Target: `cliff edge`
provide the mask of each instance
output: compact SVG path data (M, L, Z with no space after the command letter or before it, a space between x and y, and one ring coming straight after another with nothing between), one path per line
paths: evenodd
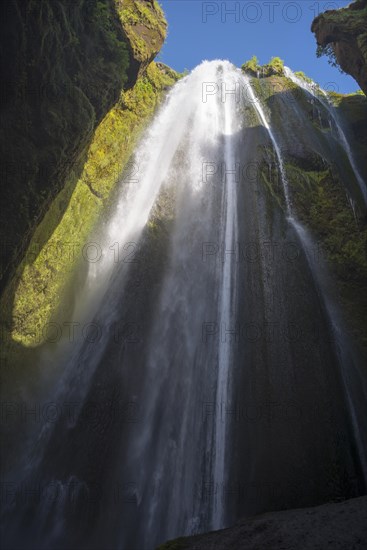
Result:
M365 94L367 94L367 0L357 0L347 7L336 10L329 10L315 18L312 24L311 29L315 36L318 44L322 49L330 46L337 62L340 66L342 70L351 75L358 83Z

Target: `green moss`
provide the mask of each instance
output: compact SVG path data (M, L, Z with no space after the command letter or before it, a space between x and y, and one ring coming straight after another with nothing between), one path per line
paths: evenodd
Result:
M267 209L268 219L270 218L274 209L274 202L285 211L285 206L282 186L279 172L279 168L277 159L273 149L268 148L264 148L267 159L262 161L260 165L259 175L266 189L268 201L267 202Z
M367 346L367 260L365 250L365 244L367 240L367 226L362 220L356 220L337 174L329 168L317 171L308 171L292 163L287 163L286 167L288 179L291 184L293 203L299 218L311 231L316 238L327 259L331 272L335 275L343 305L349 322L362 345Z
M345 74L345 73L341 68L338 62L333 45L331 44L327 44L323 46L322 45L318 45L316 49L316 56L319 58L324 56L327 57L328 62L331 66L336 68L338 69L340 73Z
M320 253L326 260L340 294L340 300L350 328L359 342L367 348L367 260L366 256L367 228L362 206L358 202L358 197L355 193L356 218L346 193L353 191L353 175L342 147L330 147L327 120L321 129L316 122L307 95L293 82L281 76L272 76L265 78L252 78L252 85L257 96L260 100L274 132L280 138L292 203L299 219L310 231L320 247ZM359 94L342 94L330 93L329 96L344 121L349 141L355 155L360 157L362 167L367 149L367 132L365 122L367 114L367 102L365 97ZM266 213L270 225L276 208L285 209L284 194L277 168L277 160L271 147L266 147L258 153L262 159L259 174L261 183L266 193ZM294 125L301 120L307 125L298 146L294 146ZM335 150L339 151L337 164L335 160ZM246 110L246 127L250 119ZM288 93L292 94L292 100L288 101ZM255 126L260 124L257 118Z
M10 243L9 250L0 250L1 271L0 276L9 277L29 241L29 237L56 195L64 184L70 164L83 154L97 125L115 102L121 90L127 83L131 57L123 30L112 0L102 2L98 0L65 2L50 2L34 0L13 0L7 7L7 21L2 30L3 93L2 122L0 135L1 164L6 174L6 182L2 191L2 212L0 228L0 241Z
M258 99L263 100L264 98L263 93L263 89L259 79L251 79L251 85L254 90L255 94Z
M251 59L244 63L241 68L243 71L248 73L252 76L257 76L266 77L274 75L278 75L280 76L284 75L284 61L277 57L272 57L268 64L261 66L259 63L258 58L254 55Z
M348 120L347 132L347 136L353 151L354 156L359 164L362 176L367 177L367 171L365 167L365 160L367 153L367 127L366 123L367 117L367 100L364 94L345 94L329 93L329 97L340 116L341 120Z
M284 61L282 60L278 57L272 57L268 64L264 66L266 71L267 76L273 75L277 75L282 76L284 73Z
M357 0L353 3L356 5L351 4L350 6L343 7L337 10L329 10L327 13L328 18L333 21L336 22L347 19L351 26L351 28L358 29L363 26L363 22L367 16L367 3L363 0ZM351 5L352 5L353 9L349 9ZM355 9L358 7L360 9Z
M166 35L166 30L167 24L162 9L156 1L152 4L148 3L143 0L116 0L117 8L120 17L125 31L128 37L136 59L145 62L150 62L159 49Z
M310 84L313 84L313 80L311 78L307 77L305 73L302 71L298 71L294 73L297 77L301 79Z
M52 201L65 185L71 165L75 166L77 161L82 168L82 161L98 124L118 100L121 90L132 87L160 49L166 35L166 24L162 10L157 3L138 0L76 0L70 2L53 2L46 0L12 0L7 7L7 21L2 30L3 93L2 124L0 135L1 162L7 183L3 186L0 241L6 245L0 247L0 282L3 290L7 281L13 276L35 229L50 207ZM123 17L125 8L135 15L134 22ZM56 228L49 225L50 233ZM60 219L53 217L56 225Z
M105 117L96 130L89 148L83 169L75 185L75 173L71 173L65 186L53 202L42 222L37 228L23 261L17 270L17 274L7 294L14 295L13 302L10 335L13 340L25 346L36 346L41 343L38 337L42 332L43 327L52 319L62 304L63 291L69 280L81 255L83 246L105 207L140 134L158 105L164 88L174 83L175 79L152 63L147 70L132 89L122 93L119 102ZM64 211L61 219L49 237L45 239L60 211ZM66 201L67 207L63 206Z
M365 67L367 62L367 29L366 25L367 15L367 4L366 0L357 0L349 5L336 10L328 10L315 18L310 29L316 34L317 44L316 55L319 57L325 55L332 66L336 67L342 72L346 71L356 79L364 91L366 91Z
M261 65L259 65L259 63L258 58L254 55L251 59L244 63L241 68L244 72L247 72L256 77L257 71L261 69Z

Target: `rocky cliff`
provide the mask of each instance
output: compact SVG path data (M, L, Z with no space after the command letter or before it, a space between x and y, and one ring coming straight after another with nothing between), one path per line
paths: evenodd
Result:
M313 21L311 29L315 34L318 45L322 48L331 48L337 62L340 66L342 70L350 74L358 83L366 95L367 93L367 0L357 0L345 8L337 10L330 10L321 14Z
M326 97L314 82L301 72L297 73L298 84L287 78L282 64L272 69L273 75L263 77L263 69L260 65L254 70L251 60L243 65L242 70L252 77L253 85L270 115L272 125L278 136L283 135L283 152L288 180L291 188L293 205L299 219L309 230L320 247L320 253L325 256L329 268L337 282L339 298L352 331L367 354L367 327L365 321L367 309L367 302L362 297L366 290L367 263L365 252L365 242L367 231L366 204L349 161L354 159L360 173L360 178L364 183L367 178L365 159L367 155L367 101L363 94L340 94L332 92ZM265 166L261 176L271 195L281 201L282 190L273 184L278 178ZM297 127L297 120L303 120L303 130L290 139L293 128ZM349 145L349 152L340 140L341 131ZM268 65L264 71L266 76Z
M6 394L7 401L15 395L19 401L43 384L37 353L48 352L47 345L54 342L47 329L55 321L69 321L88 266L82 251L111 204L117 182L124 178L134 145L166 92L179 76L167 67L151 61L163 40L165 24L160 8L152 1L74 1L70 13L63 2L30 1L26 4L16 0L10 4L4 54L6 79L4 116L6 130L1 139L5 149L6 189L3 236L10 237L3 258L8 261L12 250L20 251L10 265L14 267L2 298L3 321L2 334L7 345L3 357L10 367L0 371L10 386L17 374L22 386ZM316 258L325 257L332 273L354 335L367 349L366 310L366 212L363 197L336 125L340 117L358 165L366 179L367 134L364 122L367 111L366 98L358 95L346 96L335 94L327 99L335 105L335 120L330 106L287 79L276 57L252 83L280 144L295 212L317 241ZM284 231L284 194L275 152L252 106L245 105L242 113L249 137L242 164L256 161L256 177L239 191L239 204L243 234L253 236L259 227L267 227L265 235L277 244ZM344 512L349 529L362 507L345 507L343 511L289 511L283 520L279 514L241 522L241 528L215 534L214 544L210 535L187 542L177 541L165 548L205 547L249 547L274 548L286 543L291 548L307 547L303 541L312 528L309 520L318 517L323 538L310 541L310 547L322 546L352 532L344 527L339 532L325 525L342 525L340 518ZM103 479L117 455L114 444L121 435L121 429L109 426L100 438L85 429L72 430L70 447L61 452L62 431L54 430L55 445L45 459L64 476L65 455L74 460L74 449L80 452L80 472L90 481ZM139 275L144 282L140 297L133 293L119 309L124 320L132 309L141 320L152 312L157 294L153 280L162 276L171 219L166 201L161 202L143 234L143 249L149 261ZM332 460L321 465L316 474L326 482L322 492L312 487L316 479L304 475L305 461L294 461L294 469L272 467L282 478L308 478L311 491L302 492L303 506L329 499L339 493L343 499L358 493L351 478L344 482L342 468L344 453L337 440ZM105 356L117 373L101 364L88 396L102 401L124 388L119 361L113 362L119 343ZM294 271L296 314L307 303L306 313L302 313L306 328L321 309L315 293L312 303L300 271ZM27 427L18 419L19 426L5 425L6 468L10 468ZM320 364L312 361L314 344L310 339L298 349L292 344L298 367L297 375L309 380L310 371ZM256 446L265 430L249 429L250 439L238 432L236 446L240 454L248 440ZM312 431L312 449L299 447L302 456L309 451L317 464L322 452L321 431L315 436ZM250 392L270 363L262 356L246 384ZM269 396L285 394L284 371L271 381ZM296 484L277 502L296 507L300 502ZM18 51L16 47L15 27L21 28L27 40ZM279 270L279 288L293 291ZM278 429L279 446L288 441L287 431ZM259 299L253 292L254 310L263 319ZM347 539L345 548L359 545L359 540ZM243 472L249 470L236 456L237 468ZM46 90L45 99L37 87L39 82ZM310 430L309 416L300 424ZM6 63L16 51L16 64ZM271 307L277 310L276 297L271 296ZM325 407L335 412L326 395ZM252 224L253 212L259 212L257 222ZM55 376L51 360L48 376ZM323 342L323 331L314 336ZM324 521L333 516L334 524Z
M88 148L98 125L119 98L121 89L130 89L160 49L165 37L166 23L159 5L153 0L63 0L56 2L45 0L6 0L2 5L0 54L2 78L2 97L0 142L2 175L2 211L0 229L1 252L0 257L2 286L24 253L32 235L57 193L62 190L71 171L80 175ZM60 205L59 216L63 209Z
M6 169L0 239L5 245L2 250L3 282L8 281L1 298L2 316L3 362L11 345L12 366L16 361L13 352L42 344L42 329L56 315L67 316L73 306L72 300L65 301L63 297L86 240L107 204L142 129L156 108L165 89L174 83L179 75L162 64L151 62L164 41L166 23L158 4L150 0L78 2L34 2L9 4L8 23L2 53L6 74L7 100L2 113L7 122L0 138L3 146L3 165ZM17 25L22 28L23 42L20 50L16 48L15 29Z
M344 550L354 549L361 550L365 548L367 537L367 528L365 519L367 511L367 497L362 497L339 503L334 503L312 508L283 511L265 514L239 521L234 527L188 538L182 538L174 540L160 546L158 550L223 550L235 548L239 550L273 550L277 549L298 550L311 550L329 548Z
M350 154L356 159L362 177L366 182L367 174L364 160L367 154L367 131L364 122L367 118L367 102L365 97L358 94L346 95L333 93L329 97L329 102L324 103L286 78L279 75L255 81L258 93L270 110L272 123L278 135L283 135L283 152L288 180L291 187L293 205L299 219L312 234L319 248L319 260L324 257L337 284L338 302L342 304L350 328L367 354L367 328L366 321L367 303L363 297L366 291L367 267L365 248L367 231L366 206L350 164ZM264 171L263 180L268 183L270 192L280 199L281 191L274 184L276 177ZM347 151L339 139L340 128L346 132L352 153ZM297 119L303 120L304 130L291 138L292 128L296 127ZM291 108L285 106L289 101Z

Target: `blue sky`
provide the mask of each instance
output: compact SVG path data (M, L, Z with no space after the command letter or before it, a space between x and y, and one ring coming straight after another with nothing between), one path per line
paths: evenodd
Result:
M311 23L315 15L326 10L348 5L351 1L343 0L329 1L301 0L294 2L285 0L219 1L189 0L160 0L169 25L168 37L158 59L180 72L186 69L191 70L204 59L227 59L239 66L255 54L263 65L273 56L280 56L292 70L302 70L326 89L347 93L356 91L359 87L352 77L340 73L337 69L330 66L325 57L318 59L316 55L316 40L310 30Z

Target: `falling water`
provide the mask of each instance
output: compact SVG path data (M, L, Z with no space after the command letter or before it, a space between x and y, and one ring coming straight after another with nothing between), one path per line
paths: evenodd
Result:
M362 374L349 339L347 335L343 318L331 290L332 286L326 266L319 258L316 262L313 252L315 248L310 234L296 219L292 219L292 224L296 231L303 245L310 266L319 289L320 296L324 304L329 320L335 344L337 355L339 359L339 366L349 414L350 416L357 448L359 455L360 465L365 482L367 483L367 456L364 444L364 434L366 431L366 421L364 417L360 417L358 411L364 409L367 398L367 388L364 383Z
M307 231L297 218L291 206L288 188L288 183L280 150L275 137L267 122L259 100L255 95L249 82L249 86L251 93L251 97L261 120L267 129L277 155L283 186L287 209L287 219L297 234L304 251L316 284L319 290L319 294L324 304L335 339L338 355L340 359L339 366L341 373L347 402L355 437L364 478L367 484L367 458L362 435L365 429L365 422L358 416L357 411L366 401L367 395L360 376L359 368L353 357L353 353L339 309L328 288L330 282L325 265L315 262L314 257L315 244ZM294 75L289 69L285 67L285 75L316 97L314 90L315 86L309 85ZM360 380L359 392L353 391L357 402L357 393L360 393L357 404L352 400L350 388L354 385L356 380ZM356 216L352 202L353 215ZM342 134L345 141L349 149L345 136Z
M314 98L326 108L329 115L334 122L338 132L340 140L348 158L363 197L365 203L367 204L367 188L366 183L359 170L352 151L344 131L339 121L339 119L334 107L331 103L327 94L324 90L315 83L309 83L296 76L290 68L285 67L284 72L286 76L301 88L307 91Z
M283 161L280 149L278 143L270 126L267 120L259 99L256 96L251 85L249 78L244 76L244 80L249 93L249 96L257 112L262 123L267 130L275 151L280 171L283 188L284 192L284 196L286 203L287 213L291 216L291 206L289 194L288 183L286 175Z
M223 182L222 200L223 208L223 234L221 238L226 251L234 251L238 239L237 230L238 226L237 217L237 203L236 188L237 184L235 174L231 173ZM220 326L229 327L235 320L236 288L237 284L236 271L233 265L233 261L224 260L220 294L218 318L220 319ZM235 106L236 96L224 97L224 155L224 159L226 170L233 170L235 166L235 157L233 143L236 126L236 110ZM223 404L228 403L230 394L229 381L229 373L233 359L229 343L220 339L218 357L218 372L216 396L216 404ZM225 481L226 465L225 461L227 424L217 414L215 431L214 481ZM224 526L224 512L221 497L217 495L214 507L213 525L215 529ZM231 89L235 89L238 79L237 71L232 70L228 73L223 75L224 84Z
M155 500L147 504L145 529L140 542L147 548L164 516L164 527L160 526L162 539L172 537L178 532L194 532L206 525L217 529L223 525L224 508L219 494L211 504L212 512L208 515L193 507L193 490L199 491L203 483L202 476L196 469L203 454L213 458L204 466L205 478L215 485L221 485L225 479L227 427L220 415L216 415L214 427L204 434L199 426L193 426L193 412L198 406L198 395L195 391L195 384L214 389L213 399L218 405L228 402L230 393L229 372L231 365L231 344L218 339L218 349L203 353L202 338L202 324L213 320L221 327L230 325L235 319L235 260L218 261L214 268L200 259L202 243L219 243L227 250L234 250L237 228L236 178L230 174L223 177L222 170L230 172L234 165L233 143L239 128L235 97L222 95L221 84L232 85L237 81L237 70L228 62L202 63L190 76L190 99L193 105L192 115L187 119L187 141L180 159L188 171L182 172L182 166L173 167L171 184L177 196L176 219L171 248L169 269L164 278L161 295L153 323L153 329L148 347L149 369L142 399L152 424L148 422L139 436L132 439L126 467L131 477L139 476L142 487L148 487L154 475L160 482L167 475L170 479L169 494L164 493L168 508L162 511L162 501ZM166 407L175 409L182 419L174 437L171 422L161 418L158 436L153 423L161 406L159 398L165 395ZM154 452L158 455L167 444L171 449L158 460L140 470L139 457ZM121 534L126 548L136 542L136 527ZM207 178L206 163L218 176ZM178 375L176 381L171 371L173 364ZM167 345L157 347L157 340L163 340ZM186 517L190 508L194 508L189 521Z
M340 333L337 352L327 339L334 311L329 297L325 307L318 293L324 292L316 266L310 261L311 243L296 218L278 136L272 128L248 78L227 61L204 62L172 88L133 156L136 177L122 179L115 205L96 233L103 250L101 261L91 266L75 305L73 323L92 320L104 329L97 346L82 340L60 345L59 353L48 350L43 365L56 357L63 374L47 394L47 401L77 403L74 419L63 418L31 434L21 463L9 477L31 484L41 479L55 484L62 494L57 503L28 504L20 513L13 504L6 512L8 548L23 547L34 550L77 547L95 549L151 550L169 538L225 527L243 515L325 501L330 496L330 464L338 483L346 471L353 479L359 475L354 461L354 439L342 409L354 396L361 408L365 402L353 370L341 372L344 386L349 386L346 400L338 380L337 361L348 362ZM274 207L274 219L268 218L263 185L237 179L236 163L252 163L262 146L272 144L278 162L286 208ZM266 338L262 340L230 338L242 324L258 329L273 319L282 324L306 313L309 318L320 317L320 339L317 347L309 334L304 342ZM246 243L259 248L275 239L277 246L293 244L295 233L301 243L300 264L276 262L262 254L260 262L240 262L238 247ZM117 398L139 409L133 420L86 427L82 410L95 401L106 406ZM281 417L277 425L257 414L227 415L221 411L231 409L237 395L243 408L249 404L260 410L268 403L296 403L302 413L294 423ZM125 324L137 318L142 325L138 339L128 343L115 340L114 323ZM115 263L115 244L141 250L143 260L136 264ZM82 497L103 479L100 501L84 507ZM244 487L239 498L228 504L220 488ZM73 514L69 506L67 486L77 483L71 497L82 503ZM295 282L304 300L289 301L289 283ZM251 111L258 122L252 127L244 125L244 110ZM264 483L277 487L271 497L256 490ZM132 293L130 283L138 275L144 278L142 287ZM338 435L345 437L344 448L335 452ZM353 407L353 424L358 427L358 410ZM296 485L303 486L302 494L293 496ZM314 417L310 412L315 402L320 407ZM360 429L355 438L358 446L362 445ZM238 84L244 94L232 93Z
M235 177L230 174L234 161L233 142L239 129L236 98L222 97L220 90L221 82L236 84L239 72L227 61L205 62L174 87L134 155L133 163L138 169L137 179L133 178L122 186L114 212L98 233L103 253L100 262L91 265L83 288L77 298L73 322L92 319L104 328L97 350L81 340L73 343L68 362L53 397L56 403L66 399L78 402L77 415L67 429L76 429L95 372L109 345L111 328L118 312L114 303L121 299L130 271L117 268L113 251L115 243L133 245L139 241L162 191L168 194L176 204L176 220L172 238L169 264L163 279L161 295L154 315L146 353L148 359L139 391L145 414L150 420L136 436L126 434L130 449L121 459L131 479L139 479L140 489L135 492L137 501L145 510L138 522L145 521L145 529L138 538L136 529L125 524L119 538L127 549L132 544L148 548L158 531L164 539L183 531L196 531L200 526L200 512L188 522L185 516L192 500L194 483L200 488L201 478L193 479L194 462L186 478L182 477L190 461L187 445L189 436L198 438L192 450L192 461L200 460L202 434L190 432L192 408L198 405L192 386L198 374L194 370L198 361L204 377L210 376L208 386L214 389L212 399L218 403L228 403L230 390L231 344L218 339L217 350L202 356L202 324L214 320L220 326L228 326L235 321L235 261L226 259L209 268L201 258L203 243L213 241L228 250L233 250L237 239L237 206ZM213 456L205 475L216 484L222 484L225 477L227 427L218 414L214 425L203 439L208 452ZM171 407L178 407L185 394L188 403L182 403L181 424L175 436L170 435L172 428L169 418L160 424L160 436L156 433L155 422L172 364L183 372L177 379L177 388L172 384L166 396ZM36 476L46 457L54 436L53 426L48 425L38 436L32 461L28 458L23 476ZM158 482L171 471L169 506L164 511L165 527L156 529L162 515L162 504L153 499L147 505L142 499L154 479ZM212 513L206 514L206 525L216 528L223 525L224 512L221 497L212 502ZM171 453L157 462L141 464L141 456L152 456L163 449L167 441L172 443ZM208 160L214 166L217 176L209 181L203 170ZM40 548L51 543L49 533L46 539L35 539ZM55 536L62 532L62 522L59 518ZM38 517L38 526L45 526L46 520ZM65 353L65 345L63 341L60 354ZM193 310L198 318L190 320ZM157 340L167 343L157 346ZM45 362L51 359L48 352Z
M115 246L118 242L119 252L125 256L131 251L130 246L134 249L147 222L151 211L172 164L174 156L189 132L190 125L198 113L198 108L202 103L202 75L195 70L189 78L182 79L168 95L163 107L151 125L134 155L133 164L136 174L127 176L121 183L121 189L116 201L116 206L109 220L100 228L96 239L102 250L101 261L94 263L89 263L87 276L83 288L78 293L71 323L85 323L93 319L100 308L97 319L102 335L97 349L86 349L84 337L72 341L72 346L68 341L62 340L57 351L52 350L51 357L46 351L43 361L43 369L47 370L49 362L54 360L55 355L61 356L62 370L61 379L55 388L52 397L56 401L67 395L74 398L81 408L96 366L103 355L115 317L114 302L121 292L128 277L129 263L122 262L123 271L116 280L116 266L121 265L121 261L116 261ZM40 433L36 452L31 463L27 460L27 470L40 461L40 447L45 446L53 426L47 423ZM195 124L195 130L201 129L201 139L211 142L207 134L208 122L215 119L216 111L208 113L204 110L199 114L204 118L199 118L201 124ZM197 151L193 148L192 161L201 166L201 159L196 157ZM215 69L211 74L208 70L208 80L214 83ZM192 101L191 93L194 89L196 94L196 101ZM195 187L196 182L193 178L188 184ZM69 358L65 366L65 358L69 353Z

